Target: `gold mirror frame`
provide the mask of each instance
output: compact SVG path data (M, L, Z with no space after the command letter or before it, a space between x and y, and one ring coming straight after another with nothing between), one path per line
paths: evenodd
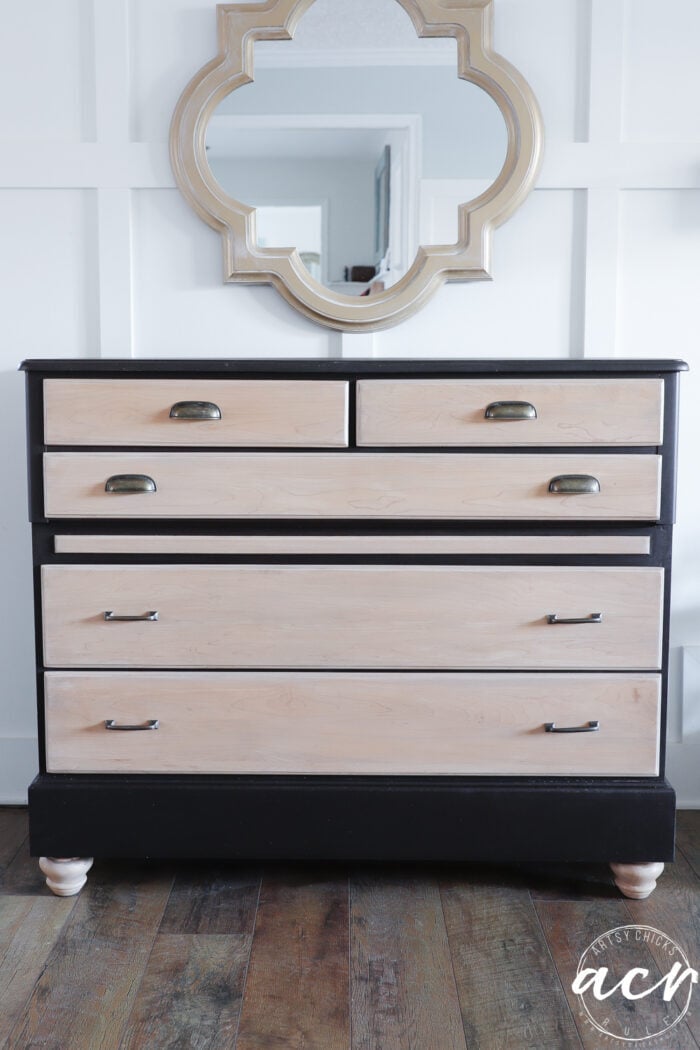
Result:
M344 331L371 331L395 325L417 311L444 282L489 279L493 230L511 216L532 190L542 159L543 132L541 115L531 87L513 66L492 50L493 24L493 0L396 0L410 16L419 37L455 37L458 45L458 76L483 88L497 104L507 125L508 143L506 158L498 178L477 198L459 206L459 240L455 244L420 247L413 264L401 280L384 292L364 298L332 292L311 277L296 249L261 248L256 245L256 209L227 196L213 176L206 157L206 131L211 118L220 101L232 91L254 80L254 44L261 40L292 40L298 22L315 0L267 0L263 3L221 4L217 6L219 54L196 74L181 96L173 117L170 134L171 163L179 188L200 217L223 236L225 282L248 283L272 283L291 305L316 322Z

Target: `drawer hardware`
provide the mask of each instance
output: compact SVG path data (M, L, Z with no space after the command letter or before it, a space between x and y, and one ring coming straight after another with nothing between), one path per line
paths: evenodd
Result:
M104 722L104 730L121 731L146 731L159 729L159 719L150 720L141 725L125 725L117 724L114 719L109 719Z
M150 477L146 475L134 474L120 474L112 476L108 479L105 485L105 492L110 493L126 494L141 493L154 493L158 490L155 481Z
M145 621L156 622L159 618L159 614L157 610L153 610L140 615L117 615L112 611L104 611L104 620L108 622L124 622Z
M203 401L182 401L174 404L171 409L169 414L169 418L174 419L195 421L200 420L207 420L212 421L221 420L222 416L221 409L215 403Z
M549 493L560 494L597 494L601 492L600 483L597 478L587 475L562 475L554 478L550 481L549 488Z
M544 725L545 732L550 733L580 733L597 732L600 728L600 723L596 720L587 722L585 726L567 727L558 728L555 723L551 722Z
M546 620L548 624L562 624L566 625L585 624L589 623L594 624L601 624L603 619L602 613L593 613L586 617L574 618L561 618L556 614L548 614Z
M486 409L485 414L485 419L519 421L537 419L537 412L535 407L528 402L522 401L500 401L489 404Z

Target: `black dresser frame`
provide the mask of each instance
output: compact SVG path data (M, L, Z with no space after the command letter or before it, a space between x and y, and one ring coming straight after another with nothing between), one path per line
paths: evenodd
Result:
M686 364L672 360L299 360L74 360L26 360L28 418L29 504L33 535L40 771L29 790L31 854L36 856L115 857L342 859L518 861L670 861L674 853L675 794L664 776L671 562L675 496L678 379ZM659 777L626 778L132 775L48 774L45 767L40 565L106 563L114 564L239 563L507 565L592 565L659 566L665 569L661 765ZM469 523L309 521L272 522L148 521L148 531L163 534L266 534L391 533L550 535L629 535L650 537L650 555L491 555L469 556L445 555L220 556L212 555L57 555L53 537L62 533L143 534L144 521L46 520L43 503L43 379L78 378L342 379L350 382L350 446L333 454L355 453L355 381L364 378L661 378L665 384L663 445L643 448L595 447L595 453L663 454L661 514L659 521L630 526L603 522L574 527L547 522ZM503 447L430 447L431 452L503 453ZM549 449L562 454L583 452L579 447ZM519 445L513 455L544 450ZM398 450L362 447L362 453ZM208 451L179 445L178 451ZM127 451L101 445L99 451ZM54 445L53 451L77 451Z

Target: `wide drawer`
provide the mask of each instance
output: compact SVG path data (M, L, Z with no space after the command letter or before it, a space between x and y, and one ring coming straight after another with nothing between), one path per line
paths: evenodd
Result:
M47 772L68 773L408 774L651 776L658 772L660 685L659 676L597 675L406 674L48 673L45 677ZM550 733L544 727L587 729L590 720L600 723L597 732ZM144 726L157 720L157 729L140 731L106 730L107 720L118 726Z
M348 384L340 381L286 380L197 380L184 378L173 380L44 379L44 441L50 445L115 445L285 447L331 447L347 445L348 415Z
M639 445L656 446L663 441L663 380L651 379L551 380L362 380L357 385L358 444L381 446L404 445L448 446L455 445Z
M216 566L48 566L42 567L44 658L46 667L296 668L613 669L657 670L661 666L662 568L544 567L224 565ZM549 616L585 621L571 624L547 622ZM121 616L146 618L133 621L114 620Z
M576 521L581 520L655 521L660 515L661 457L649 454L565 454L307 453L54 453L44 455L45 513L48 518L286 518L524 520ZM600 490L596 493L550 492L554 479L574 475L596 480ZM150 492L106 492L110 479L135 477L132 487L149 487Z

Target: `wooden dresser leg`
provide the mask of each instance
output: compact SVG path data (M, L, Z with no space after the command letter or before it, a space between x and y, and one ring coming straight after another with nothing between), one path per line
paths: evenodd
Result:
M611 862L610 866L614 876L614 880L618 888L623 895L632 899L645 899L652 893L656 886L656 881L664 869L664 864L659 862L641 863L632 864Z
M93 863L93 858L56 858L40 857L39 864L42 871L46 876L46 884L55 895L62 896L69 896L77 894L83 887L87 880L87 874Z

